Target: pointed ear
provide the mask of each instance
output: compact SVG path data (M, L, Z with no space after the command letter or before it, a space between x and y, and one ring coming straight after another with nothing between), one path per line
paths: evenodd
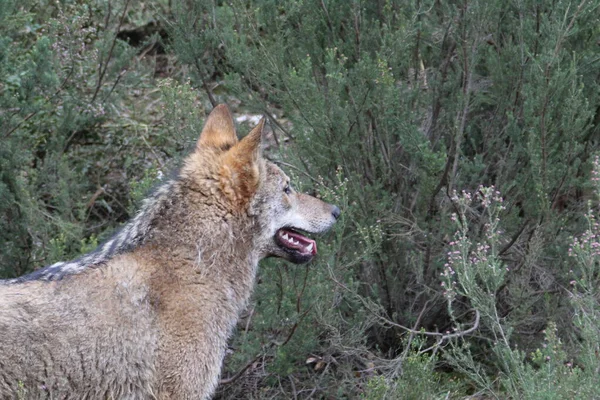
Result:
M215 148L223 150L227 150L236 144L238 140L236 135L234 122L228 107L224 104L220 104L213 109L206 121L199 139L196 145L197 149L204 148Z
M263 117L259 122L256 127L251 130L244 138L231 149L230 153L235 153L237 157L247 163L256 162L260 157L262 153L262 140L265 118Z
M260 165L259 160L262 153L262 143L263 129L265 120L263 118L253 130L238 143L229 150L224 156L222 174L223 179L222 183L222 187L224 191L231 199L236 204L241 207L245 206L255 193L259 183L260 177Z

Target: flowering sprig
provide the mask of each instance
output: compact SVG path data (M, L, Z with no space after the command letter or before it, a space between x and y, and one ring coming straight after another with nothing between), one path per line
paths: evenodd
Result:
M458 214L451 214L451 220L457 227L452 241L448 243L449 248L443 270L441 274L442 280L441 285L444 289L443 293L447 300L449 309L452 314L452 303L456 296L460 295L469 298L474 307L483 311L487 310L491 312L495 305L495 298L496 292L503 282L505 275L508 270L499 259L497 253L497 246L500 240L499 215L505 208L501 195L493 186L489 187L480 186L474 194L464 191L460 195L455 192L452 197L452 201L457 205ZM473 241L467 220L468 213L476 208L480 213L480 217L484 222L483 226L484 230L480 241Z
M595 192L599 197L600 195L600 155L596 155L593 162L593 166L591 174L591 180L593 185L594 185Z
M584 291L590 293L595 293L597 289L598 285L597 277L600 270L600 223L598 220L597 212L594 208L589 201L586 217L587 223L587 230L577 237L572 237L568 251L568 255L576 260L574 268L570 271L574 278L569 282L574 290ZM594 191L600 199L600 156L596 156L593 162L592 176L591 180L594 185Z

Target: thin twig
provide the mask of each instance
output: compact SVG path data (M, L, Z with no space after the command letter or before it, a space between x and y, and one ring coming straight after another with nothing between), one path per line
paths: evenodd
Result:
M475 309L475 320L471 328L463 331L456 331L455 333L443 335L439 337L435 344L425 349L419 351L418 353L422 354L432 350L436 351L441 345L444 341L452 338L465 336L473 332L478 329L480 321L480 312ZM427 334L426 332L422 332L422 334Z
M451 334L445 334L438 332L432 332L412 329L410 328L392 321L382 316L370 308L369 304L360 296L356 296L366 309L388 325L399 328L411 333L420 335L436 337L440 338L439 342L453 338L467 335L478 329L480 320L480 312L476 309L474 309L475 315L475 319L471 328L463 331L457 331ZM354 294L350 289L336 279L333 275L332 271L330 269L330 279L339 286L348 292Z
M123 76L126 74L127 70L125 67L119 74L116 79L108 93L105 97L103 101L104 102L106 102L111 95Z
M293 139L293 137L290 132L283 127L277 120L278 119L274 118L273 114L268 111L266 107L263 107L263 112L269 119L271 123L271 124L275 124L287 137L289 139ZM275 137L275 132L274 135Z
M498 253L499 256L501 256L509 250L514 244L521 235L529 223L531 219L527 218L520 229L515 233L511 239Z
M99 66L100 68L98 80L94 94L89 104L93 104L95 101L99 92L105 74L108 68L108 65L112 57L112 54L114 50L119 32L123 24L126 14L126 13L130 0L127 0L126 2L113 39L105 64L101 61Z
M218 103L214 96L206 79L205 69L201 65L198 57L194 57L194 65L196 68L198 74L202 83L202 86L204 89L213 108L218 105Z
M255 311L255 307L252 307L252 308L247 318L247 321L245 327L244 334L247 335L248 333L249 328L253 315Z
M67 82L73 73L74 69L75 68L71 68L69 72L59 87L54 94L45 100L46 105L54 98L63 90ZM15 131L25 122L37 114L40 110L36 110L28 115L22 120L3 137L8 138Z
M332 34L333 33L334 33L333 25L327 9L325 4L323 0L320 1L321 8L322 8L325 15L328 28Z
M102 186L98 186L98 188L89 201L86 206L86 208L88 211L85 221L87 222L91 214L93 205L95 203L99 196L105 192L105 190Z
M311 175L295 166L291 164L278 160L270 160L276 164L280 164L293 169L301 173L313 181L319 184L321 183L319 180L311 176Z
M295 385L293 381L293 377L290 375L289 374L288 378L290 381L292 389L292 392L294 400L297 400L298 396L297 395L297 391Z
M423 307L413 327L413 331L417 331L416 330L421 321L422 317L424 313L427 309L430 302L428 299ZM407 354L410 349L412 341L416 333L410 332L409 339L408 339L406 347L404 351L404 356L405 358Z
M262 353L258 355L248 363L239 371L236 374L229 378L222 379L220 380L220 384L229 384L235 381L236 380L257 361L262 357L264 357Z

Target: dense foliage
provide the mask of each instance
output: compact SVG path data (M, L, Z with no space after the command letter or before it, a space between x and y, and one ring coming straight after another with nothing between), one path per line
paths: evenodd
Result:
M0 0L0 274L9 278L90 249L130 217L147 188L176 165L176 160L196 137L211 103L227 102L239 113L266 114L270 119L273 139L266 154L285 168L300 188L316 192L342 208L343 216L332 233L319 240L320 260L304 268L273 260L263 263L253 302L241 320L226 362L219 398L461 398L475 394L495 398L598 398L597 372L600 367L600 246L598 225L600 104L600 2L594 1L348 1L343 0L278 2L273 0L157 2L84 0L43 4Z

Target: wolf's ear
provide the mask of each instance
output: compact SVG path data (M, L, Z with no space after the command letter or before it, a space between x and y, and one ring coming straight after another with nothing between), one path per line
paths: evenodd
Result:
M224 151L234 146L238 141L233 120L230 112L228 106L224 104L220 104L215 107L209 115L206 121L199 139L196 145L197 149L210 147L220 149Z
M262 143L264 121L264 117L251 132L235 145L224 155L223 170L223 188L226 194L238 205L243 206L251 199L258 186L260 178L260 165L259 161L262 153Z
M265 118L263 117L259 122L255 128L254 128L240 141L229 152L241 161L245 163L256 163L261 156L262 150L263 127L264 129Z

